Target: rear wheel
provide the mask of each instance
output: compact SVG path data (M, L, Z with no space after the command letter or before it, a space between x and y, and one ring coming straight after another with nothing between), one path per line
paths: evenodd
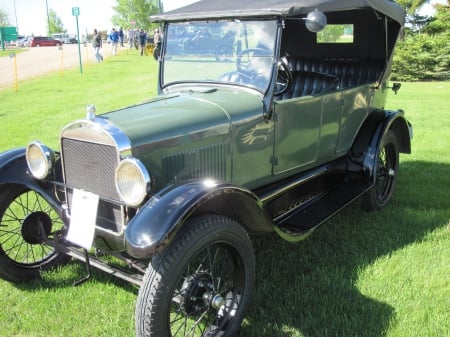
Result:
M139 292L136 308L136 334L140 337L177 337L181 336L200 337L233 337L237 334L250 302L254 279L254 255L252 245L247 233L237 222L225 217L213 216L193 218L177 236L168 248L154 258L147 269L143 284Z
M22 282L39 276L39 272L67 262L71 257L56 251L51 247L43 243L43 238L52 236L55 231L62 228L63 224L56 212L44 198L36 192L21 185L12 185L8 187L0 186L0 277L12 282Z
M368 191L363 197L363 207L367 210L374 210L379 209L385 206L389 203L393 196L398 175L399 163L399 159L398 144L396 136L393 131L388 131L385 135L379 150L376 169L376 176L375 187Z

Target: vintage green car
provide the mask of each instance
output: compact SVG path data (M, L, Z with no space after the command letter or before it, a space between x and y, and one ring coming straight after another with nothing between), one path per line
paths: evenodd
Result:
M289 241L300 241L355 199L359 199L367 210L381 209L392 199L399 171L399 153L410 153L412 129L403 112L384 110L386 97L391 88L397 93L400 84L388 84L394 48L404 22L404 12L395 2L386 0L264 0L240 1L205 0L151 18L163 28L163 38L159 60L158 96L140 104L98 115L92 105L88 106L86 118L69 124L60 132L60 150L53 150L36 140L25 147L0 153L0 277L12 282L22 282L39 276L40 271L68 262L72 258L85 262L89 273L91 266L140 286L135 315L137 336L167 337L186 336L236 336L250 304L256 267L251 238L253 234L274 233ZM206 37L210 28L216 36L230 36L232 50L222 57L191 48L189 53L172 52L184 31L196 32Z

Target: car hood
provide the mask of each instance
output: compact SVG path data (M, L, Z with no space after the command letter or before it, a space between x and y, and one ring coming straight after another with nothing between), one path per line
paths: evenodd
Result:
M252 90L244 89L203 87L191 88L156 97L146 102L107 113L100 116L118 127L130 140L133 154L147 153L159 144L167 145L180 144L187 139L192 142L192 138L217 137L229 134L233 120L241 120L259 113L262 119L262 95Z

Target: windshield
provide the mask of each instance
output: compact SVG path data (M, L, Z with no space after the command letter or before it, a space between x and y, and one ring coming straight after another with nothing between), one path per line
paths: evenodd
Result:
M277 25L275 21L214 21L216 22L170 23L166 32L166 38L165 53L163 53L163 87L173 83L188 82L220 82L244 85L253 87L261 91L265 91L269 83L274 57L274 51Z

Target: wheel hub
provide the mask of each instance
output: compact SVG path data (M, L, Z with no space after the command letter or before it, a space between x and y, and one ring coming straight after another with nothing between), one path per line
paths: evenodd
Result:
M224 299L220 294L216 294L213 296L211 296L210 303L211 307L215 309L218 309L224 305Z
M35 244L42 243L46 237L51 234L52 222L49 216L45 212L37 211L39 212L34 212L27 215L22 224L21 232L23 238L27 243L31 244Z
M219 294L213 291L213 284L209 274L202 273L191 276L186 279L180 291L183 296L181 306L183 310L186 314L191 315L202 312L208 308L218 309L224 305L224 298Z

